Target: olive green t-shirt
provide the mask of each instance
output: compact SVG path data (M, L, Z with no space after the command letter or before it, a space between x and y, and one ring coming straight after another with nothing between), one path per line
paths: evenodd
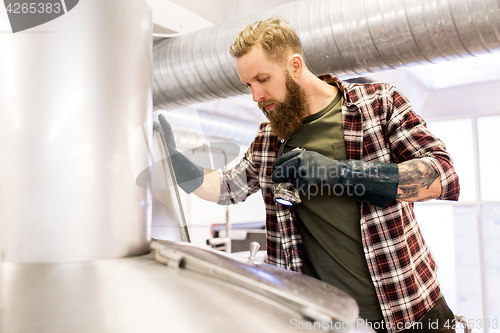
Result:
M331 284L350 294L358 303L361 317L367 320L379 320L383 318L373 283L371 279L362 247L360 223L360 213L355 199L347 196L328 193L328 189L324 189L322 194L320 190L314 190L309 194L319 193L301 198L303 202L293 207L298 216L297 227L302 238L305 250L304 267L304 273ZM288 152L297 147L317 152L333 159L340 160L347 160L343 134L340 92L325 109L305 118L301 127L287 142L284 151ZM339 188L334 188L336 194L340 193Z

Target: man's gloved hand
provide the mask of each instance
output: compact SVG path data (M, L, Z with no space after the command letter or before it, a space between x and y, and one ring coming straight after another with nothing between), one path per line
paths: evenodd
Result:
M353 160L343 161L338 161L312 151L293 151L279 157L274 163L273 168L272 180L276 183L290 181L297 189L302 197L312 193L314 187L314 194L324 194L347 195L376 206L384 207L390 202L396 199L397 190L399 179L398 166L394 163L377 163Z
M172 163L178 185L188 194L195 190L203 183L204 177L204 172L203 168L195 164L182 154L177 151L176 145L171 126L163 115L159 114L158 119L163 130L165 140Z

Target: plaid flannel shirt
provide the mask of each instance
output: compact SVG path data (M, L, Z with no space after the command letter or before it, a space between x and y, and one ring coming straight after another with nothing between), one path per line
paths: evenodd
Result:
M413 211L413 203L394 201L383 209L358 201L361 217L360 221L363 248L370 273L380 303L381 309L390 332L400 331L406 323L418 321L435 303L440 293L436 264L422 236ZM329 75L322 75L321 79L333 85L337 85L342 93L342 120L346 150L348 159L390 163L399 163L417 158L430 162L439 174L442 190L440 200L458 200L460 187L450 155L446 152L444 143L429 132L423 119L414 113L408 100L390 84L381 83L363 84L346 84ZM262 123L250 147L238 165L224 173L220 173L221 193L219 204L235 204L244 200L250 195L261 189L266 208L267 251L269 263L290 270L301 273L303 248L300 236L295 225L296 217L292 208L274 203L273 197L272 166L283 142L273 135L269 123Z

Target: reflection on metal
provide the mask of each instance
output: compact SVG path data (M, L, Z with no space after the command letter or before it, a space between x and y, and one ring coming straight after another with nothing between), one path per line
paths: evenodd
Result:
M277 15L284 17L296 28L303 43L306 63L314 74L332 73L342 78L354 77L369 73L416 64L435 62L496 51L500 48L500 10L498 0L383 0L375 1L353 0L302 0L285 5L264 13L248 16L239 20L189 33L182 36L157 42L154 47L153 92L155 107L171 108L246 93L247 89L241 84L236 70L235 61L227 52L237 35L246 25L255 21Z
M161 157L160 160L153 165L151 175L152 179L153 199L153 221L161 223L152 225L153 230L161 226L177 225L180 238L181 241L190 242L190 238L185 216L179 194L176 180L172 164L165 141L162 127L158 126L154 131L153 136L153 151L158 153ZM167 235L163 235L159 237L153 234L153 238L170 240L177 239L177 237L172 238ZM164 238L166 236L169 238Z
M84 0L64 16L20 34L0 33L0 190L0 249L4 260L15 262L71 262L128 256L147 252L149 247L147 228L151 205L147 190L136 186L130 165L128 139L130 132L151 117L152 109L151 95L152 14L148 5L142 0L107 0L105 6L101 0Z
M250 254L248 260L249 258L249 263L253 263L255 260L258 252L260 248L260 244L259 243L254 241L250 243L250 251L249 249Z
M232 118L227 116L201 111L193 111L187 108L183 108L169 112L162 112L174 129L175 133L183 133L190 136L197 136L202 131L206 139L211 138L217 138L217 140L226 140L231 142L247 144L253 140L257 131L259 123L253 123L246 121ZM227 152L231 152L235 150L227 146L227 141L224 147L220 147ZM178 148L182 142L177 142ZM228 162L232 161L231 157Z
M266 264L246 263L246 259L237 259L221 252L199 248L187 243L163 242L153 242L154 253L138 257L99 260L81 263L37 264L0 263L0 293L3 303L0 318L0 328L2 332L35 333L109 333L166 332L187 333L198 332L221 333L290 332L292 325L304 325L314 321L326 331L359 333L363 331L353 327L358 317L358 308L354 300L345 293L327 283ZM155 258L166 265L155 262ZM345 323L343 327L334 323Z
M133 130L129 137L129 145L131 152L131 160L134 162L140 161L142 163L133 163L134 176L136 180L136 185L142 188L150 190L152 205L152 213L151 236L154 239L183 241L190 242L189 233L178 189L175 175L170 156L164 138L164 133L162 127L155 121L150 120L139 127ZM145 157L143 160L141 156Z
M348 294L328 284L313 278L263 263L249 262L245 260L241 262L227 256L223 256L215 250L203 249L187 244L160 241L152 244L155 251L155 257L157 261L166 264L171 267L175 267L204 274L244 288L274 301L294 312L300 313L302 317L314 322L328 322L355 323L359 313L357 304Z
M282 333L290 332L290 320L306 321L301 315L280 304L248 292L236 286L189 271L173 269L157 263L149 256L103 260L81 263L43 264L24 264L2 263L0 293L4 302L0 317L0 331L7 333L60 333L64 332L79 333L119 333L158 332L191 333L195 332L220 333L253 333L257 332Z
M152 192L152 213L151 238L165 240L190 241L189 232L180 198L174 171L166 146L162 127L157 122L149 121L142 126L135 129L129 138L130 147L135 147L132 159L137 160L142 155L146 155L146 161L133 167L137 185L143 188L150 188ZM194 163L208 169L224 169L227 164L239 155L239 146L228 142L208 142L207 145L198 147L182 152ZM226 206L226 222L228 222L228 215ZM230 253L230 245L225 249ZM153 134L148 134L153 127Z

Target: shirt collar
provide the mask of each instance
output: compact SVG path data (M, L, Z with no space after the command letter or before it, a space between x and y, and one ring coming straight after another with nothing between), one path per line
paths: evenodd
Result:
M343 96L343 99L348 107L354 104L358 98L354 92L349 92L345 84L339 79L330 74L324 74L319 76L318 77L318 78L327 83L331 85L334 85L338 87L341 92Z

